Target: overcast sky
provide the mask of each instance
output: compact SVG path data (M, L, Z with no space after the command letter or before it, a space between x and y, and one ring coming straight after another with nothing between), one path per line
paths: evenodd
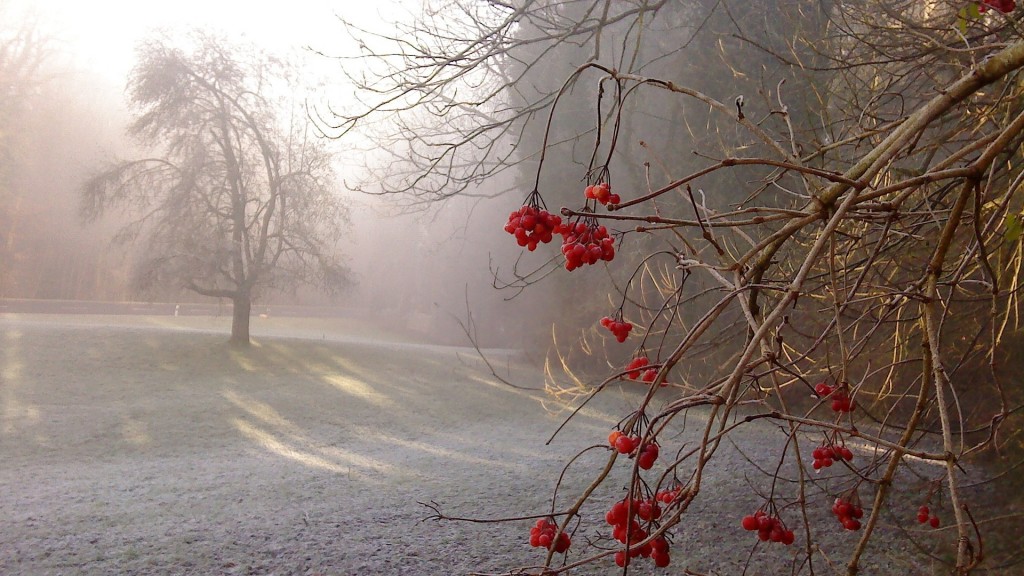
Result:
M132 0L0 0L0 6L6 5L2 18L15 18L28 13L34 14L44 31L55 37L80 65L98 72L119 84L123 82L134 61L134 49L139 40L156 29L206 28L238 37L244 37L274 52L311 45L326 51L342 50L346 45L343 30L336 17L340 12L349 19L370 27L382 21L379 12L386 11L389 2L357 0L290 0L267 2L228 0L182 0L166 1Z

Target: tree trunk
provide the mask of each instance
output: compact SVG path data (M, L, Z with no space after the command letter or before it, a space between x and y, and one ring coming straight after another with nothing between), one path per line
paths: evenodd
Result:
M233 311L232 328L230 341L231 345L246 347L250 345L250 324L251 302L251 295L247 293L242 293L232 298L233 306Z

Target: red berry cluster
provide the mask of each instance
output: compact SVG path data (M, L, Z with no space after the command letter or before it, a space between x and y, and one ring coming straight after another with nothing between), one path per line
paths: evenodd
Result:
M639 380L648 383L652 383L656 379L658 371L656 368L651 368L643 369L651 363L646 356L640 356L632 360L626 367L628 379ZM662 382L661 386L665 387L668 383Z
M646 499L640 501L637 505L637 515L640 519L648 522L660 519L662 512L661 508L655 499Z
M918 522L922 524L927 523L933 528L937 528L941 525L938 516L931 514L928 505L922 505L919 509L917 516Z
M832 511L846 530L854 531L859 530L861 526L860 519L863 515L863 508L858 504L842 497L837 497L832 507Z
M742 519L741 524L743 528L749 531L757 531L759 540L767 542L768 541L790 545L794 542L795 538L794 532L786 528L785 524L778 517L770 516L762 509L755 512L755 514L746 516Z
M640 378L641 370L651 362L647 356L639 356L632 359L626 367L627 372L627 377L634 380ZM604 319L602 319L602 325L605 324Z
M815 448L812 454L814 459L812 467L816 470L829 467L837 460L843 460L850 461L853 457L853 453L845 446L837 446L829 444L824 444Z
M610 446L621 454L631 454L639 445L641 440L639 436L629 436L618 430L614 430L609 434L608 439Z
M536 204L529 201L519 209L511 213L507 223L504 227L505 231L515 236L519 246L525 247L530 251L534 251L539 243L550 243L555 232L562 227L561 217L542 209Z
M644 470L648 470L652 468L659 455L659 448L657 444L649 443L641 447L637 457L638 467Z
M820 398L831 397L831 406L832 410L838 413L847 413L852 411L855 407L855 403L845 390L841 390L833 387L824 382L815 385L815 391Z
M551 519L539 519L530 531L530 545L533 547L542 547L560 553L567 551L571 544L571 538L567 533L563 532L555 536L558 530L557 524Z
M1015 0L981 0L978 4L978 8L981 13L987 12L991 8L1003 13L1009 13L1016 9L1016 4Z
M606 182L601 183L585 187L585 197L588 199L593 199L603 205L611 204L615 205L620 203L621 199L619 195L610 193L610 184Z
M651 443L640 446L642 439L638 436L629 436L617 430L614 430L609 434L608 439L610 446L621 454L631 454L639 448L637 456L638 461L638 465L641 469L648 470L653 466L659 455L659 448L657 444Z
M678 498L682 490L681 488L677 488L673 489L659 490L656 495L656 501L666 504L670 504L677 498Z
M618 342L623 343L627 338L629 333L634 326L629 322L605 316L600 320L600 324L611 332L615 337Z
M589 223L579 221L574 224L564 224L555 231L563 235L563 242L561 250L566 259L565 267L569 272L586 264L594 264L599 261L611 261L615 256L614 240L610 235L606 227L593 222Z
M633 500L625 499L614 504L606 514L606 522L613 527L613 537L618 541L629 546L628 553L625 549L614 554L616 564L620 567L628 566L631 558L641 557L651 558L657 567L667 567L670 562L668 542L662 535L642 545L635 546L648 537L648 533L641 525L636 516L649 523L659 519L661 515L661 508L655 500Z

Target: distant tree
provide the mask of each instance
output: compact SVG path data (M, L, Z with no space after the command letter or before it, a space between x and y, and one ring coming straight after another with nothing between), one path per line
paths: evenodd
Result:
M251 302L261 291L291 289L306 283L333 293L346 282L346 271L333 247L348 214L337 193L331 153L310 129L304 112L288 106L293 100L292 68L285 63L253 49L236 47L210 35L194 34L190 51L174 46L165 38L143 43L127 88L134 115L129 133L157 151L153 156L110 164L83 185L82 215L93 220L114 207L130 215L130 221L115 238L119 242L145 241L144 254L136 268L136 281L141 289L177 285L202 296L230 299L233 303L232 344L249 345Z
M0 294L4 294L12 282L10 270L11 264L15 259L21 231L17 223L23 219L26 209L24 196L12 184L13 174L24 159L25 137L25 127L22 122L23 113L32 97L47 81L46 65L52 58L49 40L30 19L23 19L15 25L5 3L0 2Z

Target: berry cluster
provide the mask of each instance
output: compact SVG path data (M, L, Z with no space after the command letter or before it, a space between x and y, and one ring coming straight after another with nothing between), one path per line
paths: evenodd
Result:
M938 516L931 514L928 505L922 505L919 509L917 516L918 522L922 524L927 523L933 528L937 528L941 525Z
M645 356L638 356L640 357L633 358L626 367L627 373L627 378L635 380L641 377L641 369L650 364L649 358ZM602 325L605 324L604 319L602 319Z
M645 356L641 356L633 359L626 367L628 379L639 380L646 383L652 383L656 379L658 371L656 368L643 369L650 364L650 360ZM668 383L662 382L661 386L664 387Z
M622 549L613 556L618 567L626 567L632 558L640 557L651 558L657 567L667 567L670 562L668 542L662 535L642 545L635 545L648 538L648 533L633 515L647 522L652 522L661 517L661 509L655 500L633 500L625 499L614 504L606 514L606 522L613 527L613 538L629 547L628 552Z
M649 443L641 447L637 457L638 467L644 470L648 470L652 468L659 455L659 448L657 444Z
M567 533L563 532L555 536L558 531L557 524L551 519L539 519L530 531L530 545L533 547L540 547L548 549L552 549L556 552L563 553L567 551L571 544L571 538Z
M754 513L756 514L746 516L742 519L741 524L743 528L749 531L757 531L759 540L767 542L768 541L790 545L794 542L795 538L794 532L786 527L779 517L769 516L762 508Z
M824 382L815 385L815 391L820 398L831 397L831 406L832 410L838 413L847 413L852 411L855 407L855 403L845 390L841 390L833 387Z
M611 332L615 337L618 342L623 343L627 338L629 333L634 326L629 322L605 316L600 320L600 324Z
M609 445L621 454L627 455L631 454L639 448L637 455L638 462L638 466L645 470L649 470L653 466L659 455L659 448L657 444L651 443L645 444L641 447L641 438L638 436L629 436L618 430L613 430L608 437Z
M619 195L610 193L610 184L606 182L601 183L585 187L585 197L588 199L593 199L603 205L611 204L615 205L620 203L621 199Z
M682 491L681 486L680 488L661 490L658 491L656 495L656 500L664 504L670 504L677 498L678 498Z
M978 9L980 13L986 12L991 8L1003 13L1009 13L1016 9L1016 0L981 0L978 3Z
M540 208L534 201L529 201L520 208L511 213L507 223L504 227L505 231L515 236L519 246L525 247L530 251L534 251L539 243L550 243L554 233L562 227L561 217Z
M579 221L574 224L563 224L555 231L563 235L563 242L561 250L566 259L565 267L569 272L586 264L594 264L599 261L611 261L615 256L614 240L610 235L606 227L593 222L589 223Z
M834 502L832 507L832 511L846 530L855 531L860 529L861 525L859 520L863 515L863 508L858 504L842 497L837 497Z
M829 467L837 460L843 460L850 461L853 457L853 453L845 446L837 446L829 444L824 444L813 450L813 468L816 470Z
M640 444L640 436L629 436L618 430L614 430L609 434L608 439L610 446L621 454L631 454Z

